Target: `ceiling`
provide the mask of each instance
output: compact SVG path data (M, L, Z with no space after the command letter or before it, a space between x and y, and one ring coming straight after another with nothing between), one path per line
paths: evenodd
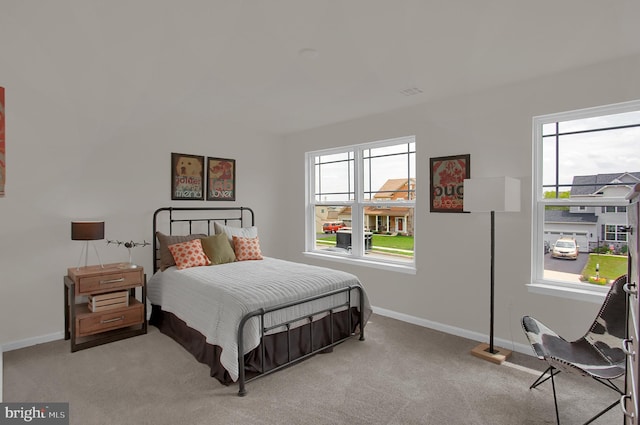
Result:
M625 56L640 54L640 2L636 0L534 0L269 0L99 0L15 1L1 0L0 15L0 85L11 85L5 80L36 81L45 73L60 84L50 88L33 87L45 95L58 96L89 119L109 119L112 124L133 119L149 123L180 110L208 119L228 121L275 134L284 134L456 95L473 92ZM408 96L402 93L406 90L418 93Z

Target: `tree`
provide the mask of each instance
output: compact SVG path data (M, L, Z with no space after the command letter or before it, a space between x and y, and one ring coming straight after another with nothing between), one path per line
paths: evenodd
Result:
M569 207L567 206L546 206L545 209L548 210L558 210L563 211L561 210L569 211ZM556 191L545 191L544 194L544 198L547 199L556 199L556 195ZM557 198L562 199L566 199L570 198L570 192L568 191L561 191L560 193L559 191L559 195Z

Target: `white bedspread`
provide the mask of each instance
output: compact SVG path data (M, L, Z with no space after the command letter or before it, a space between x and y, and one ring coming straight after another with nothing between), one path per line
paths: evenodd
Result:
M172 267L151 277L147 284L147 296L151 303L161 306L163 310L174 314L205 336L207 342L222 347L220 361L235 382L238 377L238 359L237 330L242 317L249 312L324 293L328 291L353 285L361 286L357 276L341 271L265 257L265 260L239 262L180 270ZM266 327L309 314L322 308L327 308L347 300L347 294L337 294L326 300L320 300L289 308L283 311L265 316ZM254 318L247 323L243 340L245 354L258 346L260 341L259 319ZM351 306L359 306L359 291L353 290L351 294ZM364 299L365 313L365 324L371 310L365 293Z

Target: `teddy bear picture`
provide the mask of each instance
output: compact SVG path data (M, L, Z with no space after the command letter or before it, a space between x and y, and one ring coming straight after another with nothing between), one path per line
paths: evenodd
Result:
M172 189L171 200L204 200L204 156L191 155L178 153L171 153L172 175Z

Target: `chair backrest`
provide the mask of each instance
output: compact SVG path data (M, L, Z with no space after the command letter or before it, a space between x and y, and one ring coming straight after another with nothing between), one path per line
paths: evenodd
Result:
M625 361L625 355L622 349L622 342L625 337L626 325L626 310L627 306L626 302L627 298L626 293L623 288L627 281L627 275L622 275L613 282L610 289L600 310L590 329L585 336L584 339L597 349L603 357L613 364L619 363Z

